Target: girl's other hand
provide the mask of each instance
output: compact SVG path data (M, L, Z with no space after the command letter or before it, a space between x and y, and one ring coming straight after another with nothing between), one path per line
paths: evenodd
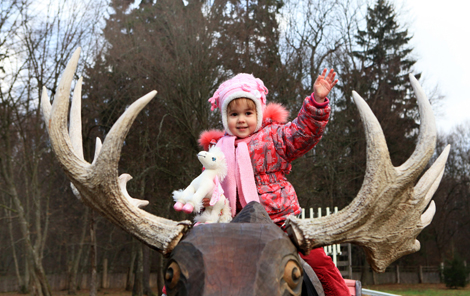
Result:
M210 206L210 199L208 198L203 198L202 201L203 206L206 207Z

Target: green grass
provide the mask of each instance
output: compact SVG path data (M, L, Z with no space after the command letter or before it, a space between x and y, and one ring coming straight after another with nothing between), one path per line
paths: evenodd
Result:
M450 289L446 288L444 284L423 284L409 285L403 284L399 285L397 284L395 285L384 285L368 286L364 288L395 294L405 296L466 296L470 296L470 285L465 288L455 289Z
M386 292L404 296L459 296L470 295L470 291L466 290L417 290L397 291L385 290L381 290L382 292Z

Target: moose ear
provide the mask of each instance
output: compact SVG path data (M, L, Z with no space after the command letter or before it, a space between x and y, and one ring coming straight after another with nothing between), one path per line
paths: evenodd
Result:
M251 223L264 224L273 223L268 214L262 205L258 202L252 201L245 206L241 211L230 223Z

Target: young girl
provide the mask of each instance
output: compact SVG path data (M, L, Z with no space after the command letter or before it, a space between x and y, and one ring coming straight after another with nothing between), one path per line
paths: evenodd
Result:
M199 142L206 150L210 143L216 142L225 154L229 171L222 184L225 195L229 201L234 217L248 202L257 201L263 205L273 221L282 228L288 215L297 215L301 211L294 188L285 177L291 170L291 162L311 150L321 138L328 120L330 112L329 102L327 96L338 80L334 80L336 73L332 70L327 74L327 68L315 81L313 94L306 98L296 119L286 124L288 113L280 104L266 104L267 89L262 81L249 74L239 74L220 85L213 97L209 101L212 105L211 109L220 108L225 132L214 130L202 133ZM300 255L314 269L323 285L326 295L350 295L347 286L330 258L324 252L322 247L311 251L308 256ZM205 206L209 206L209 199L202 200Z

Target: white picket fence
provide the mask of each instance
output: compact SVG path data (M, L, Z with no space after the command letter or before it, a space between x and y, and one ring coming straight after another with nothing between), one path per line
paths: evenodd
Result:
M337 244L333 245L325 246L324 249L325 253L329 256L332 256L333 263L334 263L336 267L338 262L337 257L343 254L342 253L340 244ZM318 218L323 216L322 212L322 208L319 207L317 210L317 215L315 218L314 214L314 210L313 208L309 208L309 218L306 218L306 209L302 207L302 211L300 217L302 219L311 219ZM327 216L331 214L330 208L326 206L325 212L325 216ZM337 213L338 211L338 207L334 207L334 209L333 213Z

